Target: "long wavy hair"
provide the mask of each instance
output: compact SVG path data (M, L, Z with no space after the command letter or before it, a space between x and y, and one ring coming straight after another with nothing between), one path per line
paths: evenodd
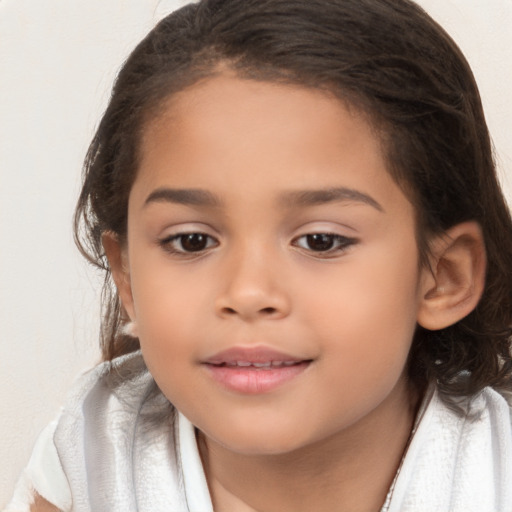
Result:
M163 102L176 92L227 67L242 77L329 90L354 108L364 113L381 136L390 174L414 203L417 215L417 236L422 264L426 264L429 238L463 221L476 220L483 230L488 262L485 289L481 301L470 315L448 328L433 332L417 327L409 359L409 374L417 384L436 379L443 394L469 396L489 385L502 390L510 388L512 368L510 346L512 331L512 221L496 177L492 148L477 86L467 61L449 35L411 0L204 0L186 6L164 18L133 51L120 71L108 106L89 149L84 166L83 185L76 210L75 234L78 247L90 262L105 273L101 335L103 356L107 361L140 348L138 341L123 333L124 315L101 243L102 232L111 231L122 240L126 237L128 196L137 172L141 135L148 121L156 117Z

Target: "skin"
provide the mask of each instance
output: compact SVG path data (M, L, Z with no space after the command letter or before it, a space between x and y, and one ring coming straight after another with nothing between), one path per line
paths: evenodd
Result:
M312 89L243 80L225 72L174 95L161 109L162 115L148 124L141 147L141 165L129 198L127 245L120 246L115 236L106 233L104 243L124 307L135 324L146 363L163 393L198 428L200 449L216 512L341 510L374 511L381 507L405 449L419 398L405 376L405 366L417 322L429 328L440 328L467 314L475 305L484 282L468 287L468 280L486 268L478 227L470 224L434 245L433 273L419 267L414 207L387 172L381 144L365 119L326 93ZM308 362L306 370L270 392L249 395L228 390L212 378L204 363L212 355L232 347L266 346ZM204 233L205 248L186 252L180 233ZM334 247L326 251L311 243L310 234L329 234ZM337 198L308 194L298 201L297 193L344 189ZM186 189L203 190L201 197L167 192Z
M59 512L59 509L57 508L39 495L36 495L34 499L34 503L31 505L30 510L32 512Z

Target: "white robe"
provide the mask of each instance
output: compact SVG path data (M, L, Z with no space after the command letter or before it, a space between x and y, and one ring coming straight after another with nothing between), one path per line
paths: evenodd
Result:
M28 512L35 491L65 512L214 512L196 442L194 427L185 417L173 409L156 387L139 353L116 359L111 370L109 363L100 365L77 381L59 418L41 434L29 463L18 483L13 499L3 512ZM512 436L508 406L504 398L491 389L486 389L472 400L468 414L462 414L446 407L433 386L420 411L415 432L383 509L389 512L512 512Z

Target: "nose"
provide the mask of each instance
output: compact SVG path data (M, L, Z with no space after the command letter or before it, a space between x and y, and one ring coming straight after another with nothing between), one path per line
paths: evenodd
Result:
M254 251L246 250L243 254L239 253L233 256L229 262L225 262L226 266L221 277L221 291L217 297L215 306L217 315L224 317L237 317L247 322L251 322L263 319L277 319L284 318L289 315L291 307L290 296L287 292L287 284L276 260L273 256L263 251Z

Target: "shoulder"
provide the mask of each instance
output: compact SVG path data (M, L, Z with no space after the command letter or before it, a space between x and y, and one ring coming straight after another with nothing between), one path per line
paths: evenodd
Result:
M466 399L464 403L464 408L465 416L469 419L476 422L486 420L493 426L502 425L509 427L512 419L512 415L510 399L505 394L490 387L485 387L482 391Z
M79 438L87 442L89 451L99 448L104 441L114 442L118 439L133 435L134 426L164 418L172 417L174 413L173 407L161 393L146 367L140 351L100 364L80 377L71 388L59 419L54 438L57 449L69 451L70 445Z
M159 490L158 495L163 494L166 508L168 503L175 503L173 510L186 510L182 503L181 459L178 441L177 415L173 407L160 391L144 364L141 354L137 352L97 366L77 379L71 389L59 418L45 429L36 444L31 459L20 480L8 510L28 512L34 510L40 512L77 510L81 511L102 510L120 511L137 509L136 500L144 500L147 492L144 481L163 481L167 494ZM144 474L139 478L141 485L134 489L134 473ZM151 496L151 507L154 511L154 496ZM33 503L33 496L41 496Z
M146 367L140 351L99 365L76 381L69 394L68 399L62 411L53 439L57 453L69 486L73 503L85 504L83 510L136 510L133 484L134 472L139 471L140 461L155 461L164 456L170 458L168 464L178 467L178 463L174 456L176 452L175 419L175 410L160 391Z
M116 401L128 408L135 407L147 397L155 387L154 382L145 365L140 351L138 351L98 365L78 378L69 391L63 410L64 415L80 416L86 413L88 404L93 401L96 409Z
M59 436L59 432L64 425L78 424L87 425L101 420L118 418L122 417L129 421L141 415L147 417L152 415L159 416L172 413L172 407L160 391L145 364L140 351L102 363L80 376L73 384L68 394L61 413L56 435Z
M394 489L390 511L397 512L424 510L451 510L487 512L503 512L512 510L512 488L509 484L512 480L512 434L509 405L503 396L491 388L486 388L474 396L461 398L455 397L443 398L435 386L423 404L416 430L408 449Z
M479 396L476 408L478 412L483 411L489 416L489 421L492 427L493 433L501 444L509 444L512 437L512 409L511 396L500 393L489 387L484 389ZM509 454L512 458L512 453Z
M155 418L167 415L172 408L159 391L145 366L141 354L137 352L110 362L102 363L80 376L71 387L59 417L48 425L40 434L33 449L31 457L18 482L12 499L5 511L40 511L68 510L79 494L86 495L88 475L98 462L107 460L106 453L121 452L123 446L131 446L135 424L141 424L140 417ZM115 467L115 461L109 460L108 471Z
M490 387L486 387L474 395L458 397L442 395L438 392L434 393L431 409L433 414L442 424L463 426L466 431L479 430L485 423L489 433L494 436L498 433L508 441L512 436L511 430L512 414L510 397Z

